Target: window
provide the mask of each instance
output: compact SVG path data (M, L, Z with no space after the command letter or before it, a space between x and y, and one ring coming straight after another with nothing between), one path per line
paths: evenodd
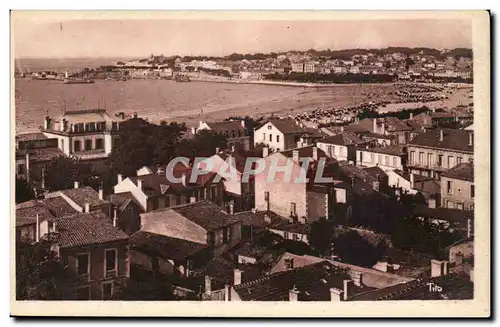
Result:
M102 299L104 300L110 300L113 294L113 283L112 281L110 282L102 283Z
M385 158L385 165L388 166L389 164L389 157L387 156L385 156L384 160Z
M411 151L410 154L410 162L414 164L415 162L415 151Z
M437 164L440 168L443 164L443 155L438 155L438 162Z
M269 201L269 192L266 191L265 194L265 201Z
M285 269L293 269L294 267L293 262L293 258L286 258L285 257L284 262Z
M104 149L104 140L100 138L98 139L96 139L96 143L95 148L98 149Z
M152 198L151 201L152 210L157 210L159 207L159 199L157 198Z
M464 210L464 204L460 202L457 202L457 209L462 210Z
M432 166L433 155L432 153L428 153L427 156L427 166Z
M90 300L90 287L88 286L80 288L79 287L76 291L76 299L79 300Z
M450 168L454 167L454 157L452 156L448 156L448 168Z
M280 152L280 148L276 148L276 152Z
M269 142L272 142L272 134L269 134Z
M276 142L280 142L280 135L276 135Z
M166 208L170 207L170 196L167 195L164 199L164 207ZM200 192L202 197L203 193L203 192Z
M452 194L452 183L451 181L447 181L447 194Z
M332 151L331 149L332 153L331 151L332 155L335 155L335 150L336 150L335 146L333 146L331 147Z
M266 138L266 133L263 133L263 139L265 142Z
M83 254L78 254L76 260L76 266L78 275L82 276L83 275L88 275L90 272L90 266L89 253L85 253Z
M296 203L292 202L291 201L290 208L290 213L291 217L295 217L296 215Z
M397 157L394 157L393 160L393 167L397 167L398 163L397 165Z
M469 207L470 212L471 211L474 211L474 204L471 204Z
M272 126L270 125L267 126L269 131L270 130L272 129Z
M382 155L379 154L378 157L378 164L382 164L383 160L382 162Z
M25 169L25 165L23 164L19 164L17 167L17 174L20 175L24 175Z
M106 272L115 271L116 271L116 266L117 262L116 259L116 249L106 249L105 252L105 266Z
M470 185L470 197L473 198L475 197L475 187L474 185Z
M286 232L285 230L284 235L284 239L289 239L289 232Z
M457 165L462 163L463 158L461 157L457 157Z
M454 202L452 201L447 201L447 208L453 209L454 207Z
M72 151L77 152L78 152L82 150L81 147L81 141L77 140L75 140L74 143L74 150Z
M370 155L371 160L370 158L370 161L373 165L375 162L375 157L373 153Z
M85 150L87 151L92 150L92 140L90 139L88 139L84 141L85 146Z
M419 154L419 165L423 165L422 166L424 165L424 154L425 153L421 152Z
M231 239L231 231L230 227L224 227L223 230L223 242L227 244L228 243L230 243Z

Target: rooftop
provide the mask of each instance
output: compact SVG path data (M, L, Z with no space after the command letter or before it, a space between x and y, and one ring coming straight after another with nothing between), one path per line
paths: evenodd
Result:
M464 152L473 153L473 145L469 145L469 131L464 130L446 129L437 129L422 133L418 134L409 144L411 146L420 146L436 148L448 150L452 150ZM443 141L440 141L440 131L443 131Z
M279 152L283 155L290 158L293 158L293 151L298 151L299 157L299 158L303 158L307 157L309 158L313 158L313 151L314 145L310 145L312 146L308 146ZM318 158L328 158L328 157L324 151L316 147L317 151L317 154Z
M96 245L105 243L122 241L126 242L129 236L117 227L114 227L110 220L105 214L100 211L94 211L89 213L81 213L71 216L62 217L57 219L57 224L56 231L58 234L58 243L61 248L68 248L82 246Z
M271 223L279 221L286 218L282 217L271 211L270 212L264 211L257 212L247 211L242 211L244 212L239 212L234 215L237 218L242 222L242 225L245 225L259 228L263 228L268 227ZM265 216L267 215L271 222L266 222Z
M27 225L36 224L36 214L39 215L40 220L52 220L57 217L62 217L76 214L78 212L69 205L61 196L57 197L40 200L31 200L26 202L20 203L16 205L16 227Z
M367 149L361 148L356 149L360 151L370 152L397 156L401 156L405 154L406 154L406 150L404 146L397 144L392 144L394 145L382 146Z
M63 118L70 123L75 124L91 122L119 122L124 120L118 117L113 117L108 114L105 109L86 109L88 110L83 110L67 111L61 116L57 118L60 122Z
M28 141L32 141L46 139L48 138L42 133L40 132L35 132L33 133L28 133L16 134L15 139L17 141L22 141L20 142Z
M474 220L474 212L465 210L446 208L442 207L436 208L430 208L425 205L416 205L413 210L413 213L418 216L423 216L428 218L432 218L445 221L466 224L468 219Z
M266 121L265 120L261 126L256 129L260 128L268 122L275 126L278 130L284 134L301 134L305 132L305 130L298 125L294 120L290 118L285 118L287 119L270 119Z
M72 200L81 207L84 207L87 202L91 206L96 206L103 205L109 202L105 200L99 199L99 193L89 186L82 187L69 189L59 191Z
M367 142L365 142L354 133L352 132L343 132L343 133L328 137L322 140L317 141L320 143L324 143L336 145L340 145L344 146L351 145L363 144Z
M246 128L242 126L241 122L239 121L224 121L222 122L209 122L205 123L210 127L210 129L216 132L222 132L234 130L245 130Z
M474 167L472 164L468 163L461 163L450 169L444 172L441 176L444 177L455 179L463 180L467 181L474 182Z
M159 255L165 259L183 260L196 254L207 247L206 245L158 234L145 231L138 231L130 236L129 242L133 248L154 254Z
M293 289L299 291L298 298L299 301L330 301L330 288L334 288L343 289L343 280L351 279L344 269L339 269L327 261L323 261L318 263L309 265L291 270L272 274L255 280L233 286L242 301L289 301L289 291ZM353 287L359 290L355 285Z

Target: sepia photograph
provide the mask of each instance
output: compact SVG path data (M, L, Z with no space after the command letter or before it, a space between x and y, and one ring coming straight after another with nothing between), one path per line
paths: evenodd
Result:
M24 11L11 10L11 260L11 315L137 316L388 316L490 316L490 24L488 11L371 12L367 11L336 12Z

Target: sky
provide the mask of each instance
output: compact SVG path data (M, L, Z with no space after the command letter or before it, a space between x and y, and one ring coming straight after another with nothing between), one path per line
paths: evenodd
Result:
M115 19L71 20L52 19L38 20L25 17L16 19L12 23L14 54L15 58L30 57L67 58L72 57L145 57L152 53L168 55L196 55L221 56L233 53L279 52L283 51L317 49L380 48L392 46L427 47L441 49L447 49L457 47L472 47L472 34L470 20L441 19L427 20L418 19L394 20L310 20L306 21L266 20L211 20L161 19L141 20L137 19L119 20Z

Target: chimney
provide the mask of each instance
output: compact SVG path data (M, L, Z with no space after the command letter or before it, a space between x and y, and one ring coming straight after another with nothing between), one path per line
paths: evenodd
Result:
M264 222L268 223L269 225L271 222L271 218L267 213L265 214L264 215Z
M462 265L464 257L464 255L460 252L459 252L455 254L455 265L457 266Z
M439 140L442 141L443 141L444 137L444 134L442 129L440 129L439 133L440 131L440 135L439 138L440 136Z
M118 221L117 213L117 209L115 206L114 210L113 221L113 226L116 227L117 227L117 219Z
M30 157L29 152L26 152L25 161L26 161L25 166L26 164L26 178L25 178L28 183L30 180Z
M262 157L264 158L268 156L269 154L269 148L267 147L263 147L262 151L263 149L263 152Z
M211 295L211 277L207 275L205 277L205 294L210 295Z
M349 296L350 296L351 290L352 292L352 287L353 281L349 279L350 280L343 280L343 289L344 287L343 293L343 297L344 301L347 301Z
M410 112L409 117L409 119L413 119L413 112Z
M79 182L78 181L74 181L74 188L77 189L79 188Z
M123 178L122 174L117 174L117 179L118 183L121 183Z
M339 301L343 301L344 300L343 295L344 292L342 290L335 288L330 288L330 300L333 302Z
M225 297L225 301L227 301L225 302L230 301L230 293L231 289L230 285L227 285L226 283L225 288L225 293L224 291Z
M246 126L245 125L245 121L243 120L241 120L241 125L244 129Z
M361 287L363 284L363 274L361 272L355 271L351 277L355 286Z
M231 152L233 152L234 154L235 150L235 145L232 145L231 148Z
M231 201L229 204L229 212L227 212L231 215L234 215L234 201Z
M473 133L471 132L469 132L469 144L467 145L472 146L473 146Z
M215 154L218 154L220 152L220 148L218 147L216 147L215 150Z
M190 197L190 203L195 203L196 201L196 197Z
M293 162L297 163L298 165L299 161L299 151L297 150L293 150L292 153L293 158Z
M40 240L40 220L38 212L36 215L36 220L35 241L38 243Z
M414 189L414 174L412 173L410 173L410 188L413 189Z
M90 207L89 203L85 203L84 208L84 213L89 213L90 211Z
M344 126L341 126L340 128L341 132L344 132Z
M373 133L377 133L377 119L375 118L373 118Z
M142 190L142 180L138 179L137 180L137 187Z
M469 273L470 275L470 280L473 284L474 280L474 276L473 278L474 274L474 270L475 269L471 268Z
M317 161L318 159L318 148L315 146L313 146L313 160Z
M241 284L241 275L242 271L239 269L234 269L234 276L233 285L237 285Z
M47 130L50 128L50 118L47 114L47 116L45 116L44 123L44 129Z
M431 262L431 277L438 277L443 276L448 274L448 261L443 261L432 259Z
M195 127L191 127L191 132L194 136L196 133L196 128Z
M45 189L45 169L43 166L41 169L41 188L44 189Z
M289 291L289 301L294 302L294 301L298 301L298 296L300 292L301 291L298 291L295 287L295 285L294 284L294 288L290 290Z
M183 172L181 177L182 181L182 185L185 186L186 186L186 174L184 173Z
M103 187L101 182L101 186L100 184L98 191L98 195L100 200L103 200Z

